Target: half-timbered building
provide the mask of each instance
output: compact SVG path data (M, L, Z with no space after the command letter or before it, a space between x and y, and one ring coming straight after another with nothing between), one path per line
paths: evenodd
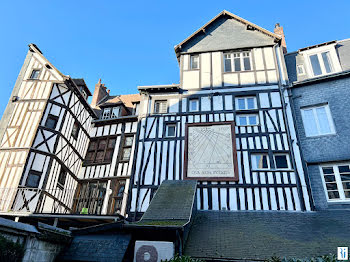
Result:
M278 24L275 29L279 36L224 10L213 19L175 47L175 52L180 66L180 84L157 86L138 86L141 96L139 115L140 127L136 138L135 163L133 168L129 202L130 213L135 218L146 211L153 196L162 181L190 179L198 180L197 195L197 209L202 210L312 210L307 180L303 171L299 149L291 116L290 102L285 89L288 80L285 67L283 53L285 49L283 35Z
M39 212L46 213L67 213L72 211L75 192L78 182L78 177L90 138L91 119L96 116L86 99L91 95L83 79L74 79L59 72L43 55L36 45L30 43L29 50L1 122L0 169L0 211L7 211Z

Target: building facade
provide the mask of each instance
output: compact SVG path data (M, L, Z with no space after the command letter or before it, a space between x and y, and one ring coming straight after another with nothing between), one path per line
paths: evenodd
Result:
M330 209L349 208L350 194L349 138L347 117L349 110L348 96L350 83L349 73L350 67L350 40L334 41L300 49L296 52L286 54L286 61L290 83L290 91L294 108L295 121L306 168L309 174L316 210Z
M180 85L140 86L141 99L139 113L140 126L135 153L136 161L133 171L129 212L135 219L146 210L159 185L165 180L198 179L197 198L198 210L311 210L308 182L302 168L302 164L293 126L289 98L285 90L288 80L285 68L281 43L283 38L257 26L228 12L224 11L174 48L180 66ZM226 137L224 128L231 124L231 138ZM230 167L229 159L232 145L234 162ZM230 168L226 171L227 163Z

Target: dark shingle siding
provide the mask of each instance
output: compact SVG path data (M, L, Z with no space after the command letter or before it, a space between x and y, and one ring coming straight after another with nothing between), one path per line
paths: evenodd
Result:
M344 40L337 43L336 47L342 68L343 71L350 70L350 39L346 39L348 40Z

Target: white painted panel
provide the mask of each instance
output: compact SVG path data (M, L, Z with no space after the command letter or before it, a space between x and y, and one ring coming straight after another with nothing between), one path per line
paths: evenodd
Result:
M267 47L263 49L264 51L266 65L266 69L275 69L275 65L273 51L272 47Z
M212 188L212 209L215 210L219 210L218 199L218 188ZM214 184L216 184L216 182L211 183Z
M256 70L264 70L264 64L262 50L261 48L255 48L254 50L255 66Z
M285 188L285 190L287 201L287 208L288 210L292 210L294 209L292 200L291 189L289 188Z
M207 88L211 86L211 64L210 53L204 53L202 54L201 55L201 60L200 58L201 64L201 69L200 67L201 73L201 88Z
M187 112L187 106L186 108L187 102L187 98L183 98L182 101L182 112Z
M262 136L262 139L263 149L268 149L268 145L266 136Z
M223 103L222 96L213 96L213 106L214 110L223 110Z
M255 149L254 146L254 142L253 137L248 137L249 150L250 149Z
M293 188L292 191L294 199L295 207L295 209L299 211L300 210L301 210L299 197L298 194L297 188Z
M176 97L176 99L168 99L168 109L169 113L174 113L175 111L175 113L179 112L179 101Z
M261 149L260 137L258 136L256 136L255 139L256 149Z
M201 111L210 111L211 109L210 98L208 97L201 97Z
M102 136L103 132L102 134L103 130L103 127L97 127L97 132L96 136Z
M275 70L270 70L272 71L267 71L267 74L269 83L277 83L277 74Z
M162 183L166 178L166 168L167 160L166 162L167 156L166 158L167 147L168 141L164 141L163 144L163 148L162 161L161 172L161 176L160 183Z
M265 84L267 80L266 79L266 75L264 71L260 71L256 73L257 81L258 84Z
M281 188L277 188L278 200L279 200L280 210L286 210L286 208L284 200L283 189Z
M260 194L259 190L258 188L254 188L255 204L255 209L257 210L261 210Z
M274 182L273 176L274 177L272 172L267 172L268 178L268 182L269 184L273 184Z
M227 189L225 188L221 188L219 189L220 191L220 196L221 210L225 210L225 209L227 210L228 209L227 204Z
M255 84L255 77L253 72L241 72L240 75L240 84L243 85L251 85Z
M235 210L239 209L237 207L237 201L236 188L230 188L229 191L230 203L229 201L230 209L231 210Z
M199 83L199 70L194 70L196 71L184 71L183 74L183 89L188 90L194 89L198 89L200 88Z
M103 131L103 136L105 136L109 135L110 127L110 125L105 125Z
M45 155L40 154L36 154L35 157L32 167L32 169L37 171L42 172L43 168L43 164L44 164L46 158Z
M279 150L283 150L283 149L281 141L281 136L278 134L276 134L277 148Z
M234 120L234 116L233 113L229 113L227 114L226 115L226 121L233 121Z
M238 77L238 73L226 73L222 76L224 77L224 86L235 86L239 84Z
M271 95L272 106L275 107L279 107L283 106L281 104L281 98L279 92L272 92Z
M169 146L169 160L168 173L167 171L168 175L168 179L171 180L175 180L173 169L174 161L174 144L175 142L173 141L169 141L170 145Z
M212 55L212 67L213 73L212 71L213 81L213 87L222 87L222 59L221 52L213 52Z
M251 183L250 176L249 158L248 152L247 151L243 151L244 170L245 180L247 184L250 184Z
M237 189L239 190L240 207L241 210L246 210L245 205L245 200L246 202L244 191L244 189L242 188Z
M248 210L254 210L253 201L253 192L251 188L248 188L247 191L247 196L248 206Z
M273 210L277 210L277 205L276 198L275 189L273 188L269 188L270 193L271 209Z
M268 93L261 93L259 94L260 104L261 108L269 108L270 106L268 95Z
M188 70L189 68L189 55L184 55L182 56L183 60L183 70Z
M232 96L230 95L226 95L225 98L225 110L231 110L233 109L233 105Z
M208 210L208 190L207 188L203 188L203 210ZM204 181L203 185L205 183Z

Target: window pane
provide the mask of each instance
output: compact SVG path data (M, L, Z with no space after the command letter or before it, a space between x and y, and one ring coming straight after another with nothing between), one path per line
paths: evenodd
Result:
M104 157L104 161L111 161L112 160L113 150L110 149L106 151L106 153Z
M235 71L241 71L241 69L240 58L234 58Z
M252 161L253 169L265 169L269 168L268 162L268 158L267 155L254 155L251 157L253 157Z
M29 173L26 183L26 186L29 187L37 188L39 186L40 178L41 176L38 174L33 173Z
M120 107L114 107L112 110L112 118L116 118L119 117L120 111Z
M344 175L346 174L341 174L340 176L342 181L350 181L350 174Z
M317 75L321 75L322 73L320 65L318 58L318 56L316 55L311 55L310 58L311 63L314 75L317 76Z
M39 74L40 70L33 70L30 77L32 79L38 79Z
M326 108L324 107L318 107L320 108L316 108L316 111L318 119L320 130L320 134L327 134L331 132L330 126L328 120L327 114L326 112Z
M127 136L129 137L125 137L124 147L125 146L132 146L133 141L133 137Z
M109 149L113 149L115 146L116 140L114 137L113 139L109 139L108 143L108 147Z
M335 181L335 176L333 175L325 175L324 177L326 182L335 182L336 180Z
M95 141L91 141L89 145L89 149L87 150L91 151L95 150L97 146L97 142Z
M247 99L248 109L255 109L255 99L253 98L249 98Z
M117 197L122 197L124 192L125 186L123 185L122 184L119 188L117 195Z
M196 99L191 99L190 102L190 111L198 111L198 106L199 108L198 104L198 100Z
M350 190L350 182L344 182L343 185L344 190Z
M349 165L344 165L346 166L338 166L339 172L341 173L345 173L349 172L350 174L350 170Z
M334 172L332 167L324 167L323 169L323 173L326 174L333 174Z
M225 57L224 61L225 65L224 63L225 67L225 72L232 72L231 61L231 60L232 59L228 58Z
M243 116L239 117L239 124L242 125L247 125L247 121L246 117L241 117Z
M93 152L88 152L86 156L85 161L90 162L92 162L94 159L95 153Z
M326 183L326 186L327 190L337 190L337 184L335 183Z
M250 59L249 57L245 57L244 60L244 70L251 70Z
M192 56L191 57L191 69L198 69L199 67L199 57L198 55L194 55Z
M175 132L176 128L175 125L168 125L167 128L167 136L169 137L173 137L175 136Z
M104 151L98 151L96 155L96 161L94 162L102 162L103 161Z
M350 191L345 191L344 194L345 192L345 197L348 198L350 198Z
M46 121L45 125L46 127L51 129L55 129L57 124L57 118L49 115Z
M329 191L328 194L329 199L339 199L339 192L335 191Z
M318 134L316 122L314 117L313 110L311 109L306 109L308 110L303 110L304 114L302 115L304 116L303 119L306 136L313 136Z
M66 184L65 183L67 172L63 170L62 169L59 175L58 182L58 183L62 185Z
M239 110L243 110L246 109L245 106L245 99L243 98L239 98L238 101L238 108Z
M249 124L252 125L257 125L257 117L255 116L249 116Z
M332 72L330 60L329 52L324 52L320 55L322 55L322 57L327 74L328 73Z
M124 148L122 154L122 160L129 160L130 158L131 152L131 148Z
M277 155L273 156L275 157L276 168L289 168L288 164L287 155Z
M105 149L107 144L107 140L106 139L103 139L99 140L98 150L104 150Z

